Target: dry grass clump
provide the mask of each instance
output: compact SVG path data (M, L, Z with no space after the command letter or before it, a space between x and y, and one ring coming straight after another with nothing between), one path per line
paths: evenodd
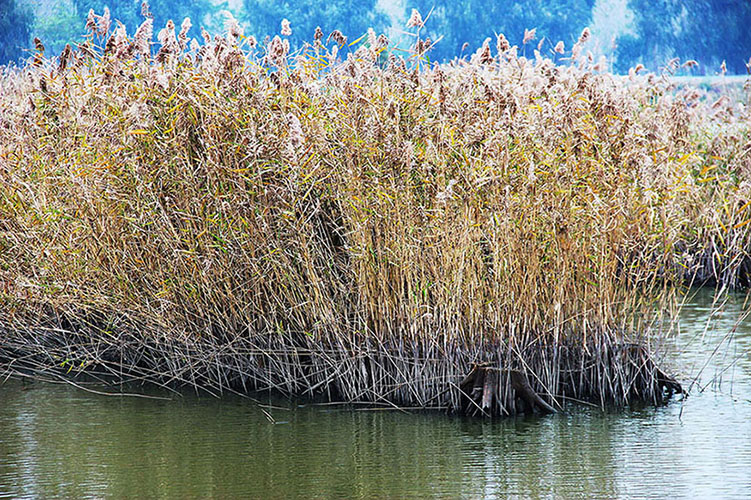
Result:
M418 37L423 18L413 15L418 40L406 59L372 31L344 56L346 37L338 31L292 54L283 35L260 45L230 21L224 35L188 43L189 19L177 37L172 21L160 33L155 57L150 47L154 27L148 18L131 39L122 26L94 35L105 18L93 17L90 39L57 60L6 72L0 82L0 302L0 357L36 367L59 365L127 379L185 383L216 391L275 388L298 394L323 392L334 398L504 414L543 406L529 400L532 392L554 407L566 396L622 405L634 399L662 401L664 389L676 389L649 358L654 305L674 298L674 284L688 276L734 283L748 275L749 118L731 101L709 104L705 96L671 91L669 79L634 73L627 79L599 72L586 52L586 31L561 66L537 51L528 59L499 37L494 52L486 42L472 59L428 66L422 56L432 43Z

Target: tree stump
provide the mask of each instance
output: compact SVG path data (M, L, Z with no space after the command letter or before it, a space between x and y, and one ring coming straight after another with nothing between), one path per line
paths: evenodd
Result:
M460 384L460 389L462 393L462 410L464 414L475 415L482 414L487 416L498 415L514 415L519 413L530 414L537 412L543 414L557 413L555 409L534 391L525 373L519 370L508 369L504 370L486 365L475 365L470 372Z

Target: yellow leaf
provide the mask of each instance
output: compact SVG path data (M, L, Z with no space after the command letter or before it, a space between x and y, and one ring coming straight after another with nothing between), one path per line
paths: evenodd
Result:
M347 45L350 46L351 46L357 43L363 39L366 35L367 34L364 34L358 38Z
M700 176L703 176L710 171L716 168L716 165L708 165L704 166L700 174Z
M717 175L712 177L698 180L697 182L700 183L704 183L709 182L713 180L717 180L718 179Z

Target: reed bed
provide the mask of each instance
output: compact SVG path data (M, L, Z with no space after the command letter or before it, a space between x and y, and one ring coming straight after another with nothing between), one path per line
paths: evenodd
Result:
M131 38L105 16L90 15L87 41L46 60L41 41L27 67L6 69L0 81L0 360L5 370L85 372L109 381L193 386L216 394L271 389L294 395L323 395L331 400L453 410L488 415L556 411L567 398L605 405L664 401L681 387L652 362L662 311L675 303L686 281L741 286L749 283L749 223L751 149L747 94L729 95L675 87L667 74L610 75L586 53L588 30L568 52L559 44L551 55L509 45L503 36L487 42L469 59L429 65L430 41L421 38L422 18L409 19L416 43L405 52L371 31L351 44L341 32L313 34L313 43L292 54L284 36L259 43L230 21L224 34L192 42L171 23L158 33L155 51L151 49L153 26L149 17Z

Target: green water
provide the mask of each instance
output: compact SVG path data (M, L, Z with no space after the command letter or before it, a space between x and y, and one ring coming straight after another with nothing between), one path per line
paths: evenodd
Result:
M690 397L663 407L612 413L578 407L565 414L549 417L491 421L471 420L437 414L410 414L313 405L303 406L277 399L272 402L285 408L267 408L273 424L255 403L240 398L180 397L163 393L170 401L95 395L64 385L10 381L0 386L0 497L232 498L345 497L613 497L664 498L689 497L734 498L751 496L751 322L743 322L732 332L741 304L732 302L710 318L711 308L706 293L683 310L680 333L672 347L683 352L667 361L689 379L710 359Z

